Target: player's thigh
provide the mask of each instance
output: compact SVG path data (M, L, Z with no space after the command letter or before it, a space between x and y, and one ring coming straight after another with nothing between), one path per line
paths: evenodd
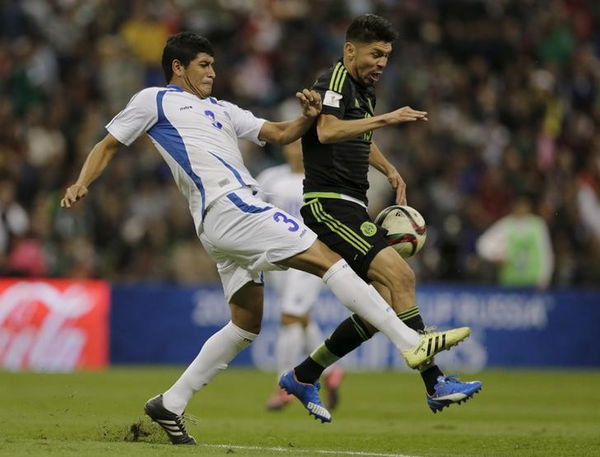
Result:
M371 261L379 252L388 246L385 238L386 230L374 224L364 207L355 203L343 200L322 198L309 201L302 208L301 213L307 226L315 232L320 240L339 255L344 258L353 269L363 280L368 281L368 272Z
M216 260L217 266L217 270L219 274L225 297L227 303L231 303L235 294L241 289L249 283L254 283L262 287L264 284L264 276L262 272L258 271L251 271L237 263L214 247L206 237L202 234L200 239L206 251Z
M316 239L313 244L306 250L281 261L277 264L285 268L291 268L312 274L321 277L327 272L332 265L341 259L339 255L328 248L325 244Z

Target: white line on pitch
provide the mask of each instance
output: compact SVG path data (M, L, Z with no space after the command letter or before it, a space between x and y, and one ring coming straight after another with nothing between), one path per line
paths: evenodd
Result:
M281 452L304 453L334 455L342 455L368 457L417 457L401 454L381 453L358 451L330 450L308 449L287 448L281 447L242 446L240 445L212 444L201 444L199 446L217 448L226 448L244 450L268 451Z

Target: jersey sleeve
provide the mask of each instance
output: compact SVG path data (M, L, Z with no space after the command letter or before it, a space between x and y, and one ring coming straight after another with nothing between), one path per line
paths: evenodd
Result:
M235 130L237 137L251 141L260 146L264 146L266 142L259 140L259 133L263 125L267 121L264 119L255 117L250 111L244 110L232 103L224 101L219 101L225 106Z
M479 256L488 261L503 261L507 251L507 241L508 223L506 218L502 218L487 229L479 238L476 243L476 249Z
M111 120L106 126L107 131L120 142L128 146L140 136L152 127L156 123L158 115L157 112L156 91L151 88L147 88L139 92L132 97L126 107Z
M343 119L347 108L350 104L352 99L352 93L351 84L345 67L339 62L332 71L329 71L319 78L313 86L313 90L317 91L321 95L322 101L322 109L321 114L328 114L333 115L339 119Z

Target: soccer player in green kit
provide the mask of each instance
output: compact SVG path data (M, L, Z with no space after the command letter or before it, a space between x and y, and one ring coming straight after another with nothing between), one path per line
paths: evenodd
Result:
M399 173L384 156L372 140L373 130L390 125L427 120L427 113L407 106L384 114L375 115L374 110L376 103L374 88L387 64L397 34L387 20L372 14L366 14L356 18L347 29L343 58L318 78L312 89L320 94L323 101L322 110L315 123L302 137L303 154L306 177L304 181L304 204L301 213L305 222L327 246L342 256L361 278L371 283L406 325L421 333L426 331L416 302L414 273L407 263L385 241L386 230L374 224L367 212L368 166L372 166L385 175L396 192L396 204L406 204L405 185ZM318 394L307 395L307 389L316 382L323 370L371 338L377 330L358 315L354 314L336 328L329 338L298 366L283 375L280 380L280 386L298 397L304 405ZM428 405L434 413L449 405L467 400L482 388L481 381L461 382L456 377L445 376L432 358L418 367L426 388ZM443 344L438 340L434 345Z

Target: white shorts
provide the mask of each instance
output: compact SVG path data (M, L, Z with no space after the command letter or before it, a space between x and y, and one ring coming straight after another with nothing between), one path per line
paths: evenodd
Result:
M254 196L250 189L246 188L225 195L214 202L205 215L200 239L207 252L216 260L226 299L229 303L232 297L242 286L251 281L263 284L262 271L286 269L274 263L287 259L308 249L317 239L317 235L300 220Z
M277 301L280 305L280 312L298 317L306 315L317 300L323 285L322 279L317 276L298 270L291 270L280 272L271 272L267 277L267 285L272 287L276 295Z

